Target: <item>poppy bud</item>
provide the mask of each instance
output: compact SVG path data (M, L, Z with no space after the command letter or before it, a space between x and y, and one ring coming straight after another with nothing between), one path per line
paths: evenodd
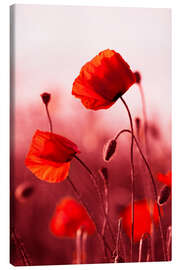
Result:
M115 152L117 143L116 140L112 139L114 140L109 141L105 146L104 151L104 160L106 161L110 161L110 160Z
M34 192L34 187L25 183L21 184L16 188L15 194L16 198L16 199L20 201L20 202L24 202L25 201L29 198L31 197L31 196Z
M44 104L47 105L48 105L49 101L50 101L51 95L48 93L44 92L44 93L40 95Z
M140 72L137 71L135 72L134 73L136 79L136 83L139 84L141 81L141 76Z
M160 193L158 197L158 204L161 206L165 204L168 200L170 196L171 190L171 188L166 185L164 185L160 191Z
M108 172L107 167L104 167L100 169L99 172L100 176L107 182L108 178Z

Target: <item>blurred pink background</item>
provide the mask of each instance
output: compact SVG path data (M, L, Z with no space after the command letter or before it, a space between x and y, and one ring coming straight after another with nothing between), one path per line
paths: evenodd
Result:
M13 27L15 32L14 49L15 62L13 68L15 80L12 90L14 97L12 101L14 108L13 156L12 179L14 183L14 189L25 181L36 187L33 199L24 204L15 201L15 223L33 260L33 264L56 264L71 263L71 253L64 249L65 245L73 247L68 241L56 239L48 232L48 223L59 198L72 192L65 180L57 186L48 184L38 180L27 169L24 164L24 160L34 133L36 129L45 130L49 128L45 109L40 98L40 94L45 91L53 94L49 108L53 122L54 132L63 135L76 143L81 151L80 157L91 165L92 169L97 170L104 165L102 154L104 144L117 133L120 129L129 128L129 120L125 109L119 99L109 110L91 111L86 110L78 99L71 95L72 85L82 66L101 51L108 48L119 52L133 71L140 71L146 100L148 121L157 129L158 135L150 138L152 164L154 173L160 172L165 173L171 168L171 20L171 14L169 9L96 7L51 6L29 5L15 5L15 18ZM118 212L122 206L127 205L130 199L129 190L130 179L129 148L129 137L124 134L120 141L116 157L110 166L111 193L112 201L110 202L115 231ZM79 164L74 161L71 166L71 173L82 193L96 211L96 206L92 197L93 189L89 186L86 172L80 170ZM134 85L126 93L124 97L130 108L133 118L138 117L142 118L142 106L138 86ZM138 185L146 173L144 169L137 173L137 198L143 198L144 192ZM170 205L166 217L166 224L170 224ZM93 255L93 249L88 262L95 262ZM137 159L137 166L143 166Z

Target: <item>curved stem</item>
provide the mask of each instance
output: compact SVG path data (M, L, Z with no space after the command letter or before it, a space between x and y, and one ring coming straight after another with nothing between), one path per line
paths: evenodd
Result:
M50 130L51 134L53 132L52 123L52 122L49 112L48 108L48 104L45 104L46 111L49 122Z
M150 176L153 188L155 200L158 208L159 220L160 231L162 244L164 259L165 261L166 259L166 251L165 247L164 234L162 224L162 219L160 207L158 203L158 195L155 181L153 176L152 173L151 169L148 162L145 157L137 140L135 136L133 135L135 141L140 154L145 164ZM132 134L133 133L129 130L125 129L123 130L122 130L116 135L115 140L117 140L119 136L123 133L128 133Z
M74 155L74 156L80 163L88 172L90 175L92 179L92 182L97 192L99 199L101 203L104 215L105 216L107 220L107 224L109 228L112 238L115 244L115 240L113 232L110 224L109 219L106 213L104 205L104 201L102 195L99 190L96 177L95 177L93 173L90 169L78 156Z
M133 152L134 136L133 123L130 111L127 104L126 103L122 97L120 97L120 98L124 105L127 111L129 117L131 130L132 135L131 138L131 154L130 152L131 160L131 199L132 217L131 234L131 261L133 261L133 252L134 234L134 177L135 179L134 172L134 163Z
M98 228L97 224L93 215L89 209L87 205L83 200L79 192L76 187L73 183L70 177L68 175L67 179L72 188L76 194L76 195L78 198L80 202L84 207L88 213L94 223L95 224L97 233L99 238L103 241L104 245L110 252L112 255L112 251L105 239L101 234L101 233Z

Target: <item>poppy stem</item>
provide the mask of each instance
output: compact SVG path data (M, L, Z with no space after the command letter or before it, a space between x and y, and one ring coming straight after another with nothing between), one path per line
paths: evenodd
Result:
M80 202L84 207L88 213L95 225L97 233L100 239L103 241L104 245L110 252L112 255L112 251L105 239L103 235L102 237L102 235L98 228L97 224L93 215L89 209L89 208L82 198L79 192L76 187L73 183L70 177L68 175L67 179L76 195Z
M115 244L115 240L113 232L110 224L109 219L106 213L104 205L104 201L101 193L99 190L96 177L95 176L88 166L78 157L75 154L74 156L86 170L87 170L91 177L92 181L93 184L95 189L96 189L99 199L102 204L101 203L103 211L103 212L105 216L105 217L107 220L107 224L109 228L112 238Z
M82 232L82 228L79 228L76 232L76 264L81 264L82 262L82 241L81 241L83 230Z
M45 104L46 111L49 123L50 131L52 134L53 130L52 125L52 121L50 116L48 108L48 104Z
M83 231L82 238L82 263L84 263L85 265L86 261L86 256L87 254L86 250L87 236L87 232L85 231Z
M119 244L120 240L121 228L121 217L118 221L118 229L116 241L116 245L115 249L116 255L114 262L114 263L118 263L119 259Z
M166 260L166 252L164 236L162 221L162 219L160 207L158 203L158 195L155 180L152 173L151 169L148 162L145 157L137 140L135 136L133 135L135 141L140 154L145 164L150 176L153 188L154 193L154 197L158 208L159 221L160 233L162 245L163 251L164 260ZM129 130L125 129L123 130L122 130L116 135L115 140L117 140L119 136L123 133L128 133L132 134L133 133Z
M106 226L107 222L107 218L109 211L109 198L108 200L109 196L108 185L106 179L105 181L104 177L101 177L103 181L104 185L104 204L106 216L105 215L102 229L102 235L106 234L105 233Z
M146 253L146 261L149 256L150 255L149 250L150 250L149 246L150 240L149 242L150 238L149 240L150 237L149 234L145 233L144 233L141 238L139 244L139 251L138 262L142 262L143 260L143 248L145 240L146 240L148 241Z
M133 147L134 143L134 136L133 123L131 114L128 106L125 101L121 96L120 98L124 105L127 111L129 117L131 130L132 135L131 138L131 148L130 152L131 160L131 199L132 217L131 234L131 261L133 261L133 252L134 234L134 180L135 176L134 167Z
M147 158L149 154L149 147L147 135L148 129L148 123L147 119L146 106L145 98L143 88L141 84L142 83L138 83L140 95L141 96L142 108L143 113L144 127L144 132L145 144L146 154Z
M171 245L172 231L171 226L169 226L166 234L166 239L167 253L167 258L169 262L171 259Z

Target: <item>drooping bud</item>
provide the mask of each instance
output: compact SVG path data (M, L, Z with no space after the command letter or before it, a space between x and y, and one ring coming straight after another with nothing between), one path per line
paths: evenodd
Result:
M141 76L140 72L137 71L135 72L134 73L136 79L136 83L139 84L141 81Z
M47 106L50 101L51 95L49 93L45 92L44 93L40 95L44 104Z
M171 188L166 185L164 185L160 191L160 193L158 197L158 204L161 206L165 204L168 200L170 196L171 192Z
M139 138L141 124L141 119L138 117L135 118L135 123L136 127L137 135Z
M104 150L104 160L108 162L113 156L115 152L117 143L116 140L114 140L114 139L110 141L105 145Z
M16 189L15 194L16 199L21 202L24 202L31 197L34 192L34 188L33 186L26 183L24 183L20 184Z
M99 171L99 173L102 179L103 178L107 183L108 177L108 171L107 167L102 167Z

